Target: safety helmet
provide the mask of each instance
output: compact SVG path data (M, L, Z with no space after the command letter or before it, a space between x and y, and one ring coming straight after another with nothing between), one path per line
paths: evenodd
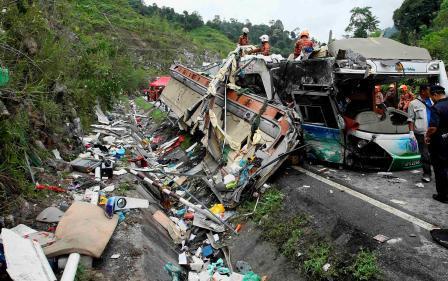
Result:
M260 37L261 42L268 42L269 40L269 36L265 34L261 36Z
M404 91L407 91L408 89L409 88L405 85L402 85L398 88Z
M301 37L305 36L309 38L309 34L310 35L308 30L303 30L300 34L300 38L303 38Z
M249 29L247 27L243 27L242 30L242 32L247 34L248 32L249 34Z

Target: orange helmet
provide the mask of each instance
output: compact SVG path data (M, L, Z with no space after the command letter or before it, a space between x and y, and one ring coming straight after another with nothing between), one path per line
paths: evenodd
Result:
M309 37L309 32L306 30L302 31L300 34L300 38L302 38L304 36Z
M406 92L407 90L408 92L408 87L406 85L402 85L398 88Z

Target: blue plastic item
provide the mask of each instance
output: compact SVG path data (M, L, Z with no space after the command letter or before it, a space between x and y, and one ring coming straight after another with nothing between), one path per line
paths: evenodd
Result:
M211 245L206 245L208 246L203 247L202 252L203 257L208 257L212 255L213 254L213 250Z

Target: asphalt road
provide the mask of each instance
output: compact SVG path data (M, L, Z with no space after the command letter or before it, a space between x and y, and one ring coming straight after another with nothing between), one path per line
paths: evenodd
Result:
M448 280L448 250L434 243L431 238L428 230L419 226L410 220L404 219L390 212L336 188L330 183L326 183L296 170L291 167L286 167L281 169L272 181L280 187L282 192L286 194L285 203L289 212L304 212L311 216L316 226L323 234L327 234L336 241L340 241L342 236L349 237L346 241L346 247L352 247L351 243L374 243L378 253L379 261L384 273L384 280ZM379 243L372 239L379 234L392 238L387 242ZM359 236L361 232L364 241L356 241L350 237ZM368 180L357 183L361 185L368 185ZM414 213L403 209L405 213L409 213L412 218ZM387 204L387 197L379 200ZM398 208L395 204L390 203L391 207ZM424 222L425 217L417 216L422 218Z

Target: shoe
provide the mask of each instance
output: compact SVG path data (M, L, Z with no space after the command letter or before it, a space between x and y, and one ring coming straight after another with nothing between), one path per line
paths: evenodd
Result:
M421 180L423 180L421 181L427 183L431 182L431 177L429 176L423 176Z
M439 202L448 204L448 198L445 197L441 197L441 196L437 194L433 194L433 199L439 201Z

